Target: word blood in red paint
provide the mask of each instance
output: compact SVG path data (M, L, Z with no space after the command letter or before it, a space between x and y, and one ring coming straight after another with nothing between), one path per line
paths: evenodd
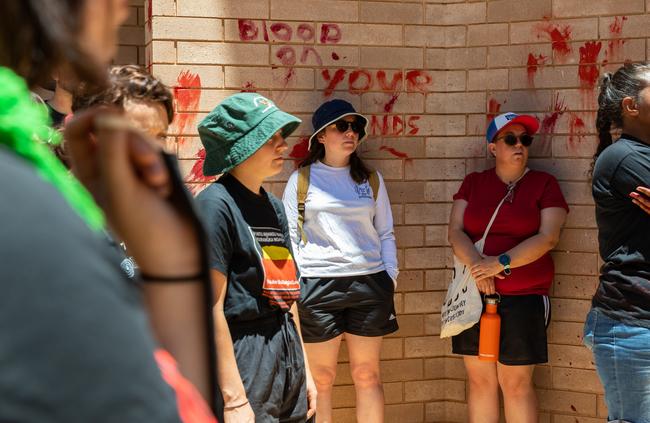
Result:
M386 146L382 146L379 148L381 151L385 151L398 158L403 159L410 160L410 157L405 153L395 149L395 148L390 147Z
M578 71L581 88L589 90L593 89L597 82L599 75L598 56L602 47L602 43L600 42L589 41L579 48L580 56Z
M534 81L538 68L539 67L545 65L548 59L548 57L541 54L537 56L531 53L529 53L527 61L527 68L528 84L530 88L534 87Z
M386 71L382 70L377 71L374 75L370 71L363 69L352 70L348 75L348 70L344 69L337 69L333 76L328 69L324 69L321 73L323 79L327 84L324 89L324 96L327 97L331 95L333 91L337 90L339 85L348 77L347 87L342 88L353 94L359 94L378 88L385 91L397 91L401 86L403 75L401 72L394 73L390 83L387 82ZM419 70L412 70L407 72L405 77L407 85L407 91L412 92L427 92L433 80L431 74L425 71Z
M626 41L621 39L624 22L628 19L625 15L621 17L615 17L613 22L609 25L609 29L611 36L612 34L613 39L608 42L608 46L603 64L614 62L621 62L622 60L621 53L622 47Z
M177 85L174 89L174 95L176 102L176 121L177 133L184 136L194 123L201 96L201 83L200 76L189 71L185 70L180 73L177 79ZM179 137L178 142L182 144L184 141L184 137Z
M187 186L191 193L195 196L203 190L208 184L214 180L214 176L205 176L203 173L203 167L206 155L205 149L201 148L197 154L198 158L191 169L186 181L188 183Z
M260 41L260 31L261 29L263 41L269 42L269 29L274 39L285 42L296 41L296 37L305 42L315 41L315 35L316 31L313 25L306 23L299 24L295 33L291 24L284 22L275 22L268 26L267 21L257 21L249 19L238 19L239 36L241 41ZM320 43L325 44L334 44L340 42L343 36L340 26L334 23L322 23L320 30Z
M500 112L500 111L502 104L497 101L496 99L492 98L490 98L488 102L488 112L486 115L486 121L488 125Z
M571 27L567 25L562 27L559 26L550 22L544 22L537 25L535 29L538 38L546 37L550 39L552 49L559 61L564 61L571 52L571 47L568 42L571 36Z

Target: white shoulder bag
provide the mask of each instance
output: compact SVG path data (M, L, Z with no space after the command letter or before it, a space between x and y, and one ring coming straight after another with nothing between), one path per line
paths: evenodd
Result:
M441 310L441 330L440 337L443 338L454 336L475 325L480 319L482 311L482 300L474 279L471 275L469 267L465 265L454 255L454 271L452 281L448 289L444 304ZM522 175L515 181L508 186L508 191L495 210L489 222L481 239L474 244L478 252L482 255L485 241L487 236L500 208L506 199L512 196L516 183L528 172L527 168Z

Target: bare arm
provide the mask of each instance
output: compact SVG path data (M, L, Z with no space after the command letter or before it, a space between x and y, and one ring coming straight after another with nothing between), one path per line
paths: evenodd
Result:
M225 275L213 269L211 273L214 293L216 301L213 310L215 326L215 340L217 347L217 375L220 387L224 400L224 419L226 423L235 422L254 422L255 418L251 407L248 402L244 386L240 376L234 352L233 342L223 308L227 286L227 279Z
M561 229L566 219L567 213L565 209L558 207L550 207L541 210L541 221L540 228L537 234L525 240L505 253L511 257L511 267L514 268L523 266L533 262L541 257L556 246L559 240ZM498 275L503 270L503 266L498 262L498 257L494 256L488 256L471 267L472 276L476 278L481 278Z
M466 208L469 203L465 200L460 199L454 201L450 215L448 231L448 240L452 247L454 253L463 264L470 266L480 261L481 257L468 235L464 232L463 219Z

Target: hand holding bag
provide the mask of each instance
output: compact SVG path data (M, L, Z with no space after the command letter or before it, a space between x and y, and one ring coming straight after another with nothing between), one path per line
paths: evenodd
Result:
M440 337L444 338L454 336L475 325L480 319L482 311L482 299L468 265L463 264L454 254L454 271L452 281L448 289L444 304L441 310L441 330ZM481 239L474 244L478 252L482 255L486 238L501 206L507 198L511 198L515 185L528 172L527 168L518 179L509 185L506 194L496 208L489 222Z

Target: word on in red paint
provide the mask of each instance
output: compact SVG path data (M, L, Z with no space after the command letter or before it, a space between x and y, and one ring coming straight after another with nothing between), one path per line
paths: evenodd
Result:
M293 25L283 22L276 22L270 23L266 21L256 21L248 19L238 19L239 36L241 41L254 41L309 42L316 41L322 44L335 44L341 41L342 35L341 29L338 24L330 23L324 23L319 25L315 25L311 23L300 23L295 30Z

